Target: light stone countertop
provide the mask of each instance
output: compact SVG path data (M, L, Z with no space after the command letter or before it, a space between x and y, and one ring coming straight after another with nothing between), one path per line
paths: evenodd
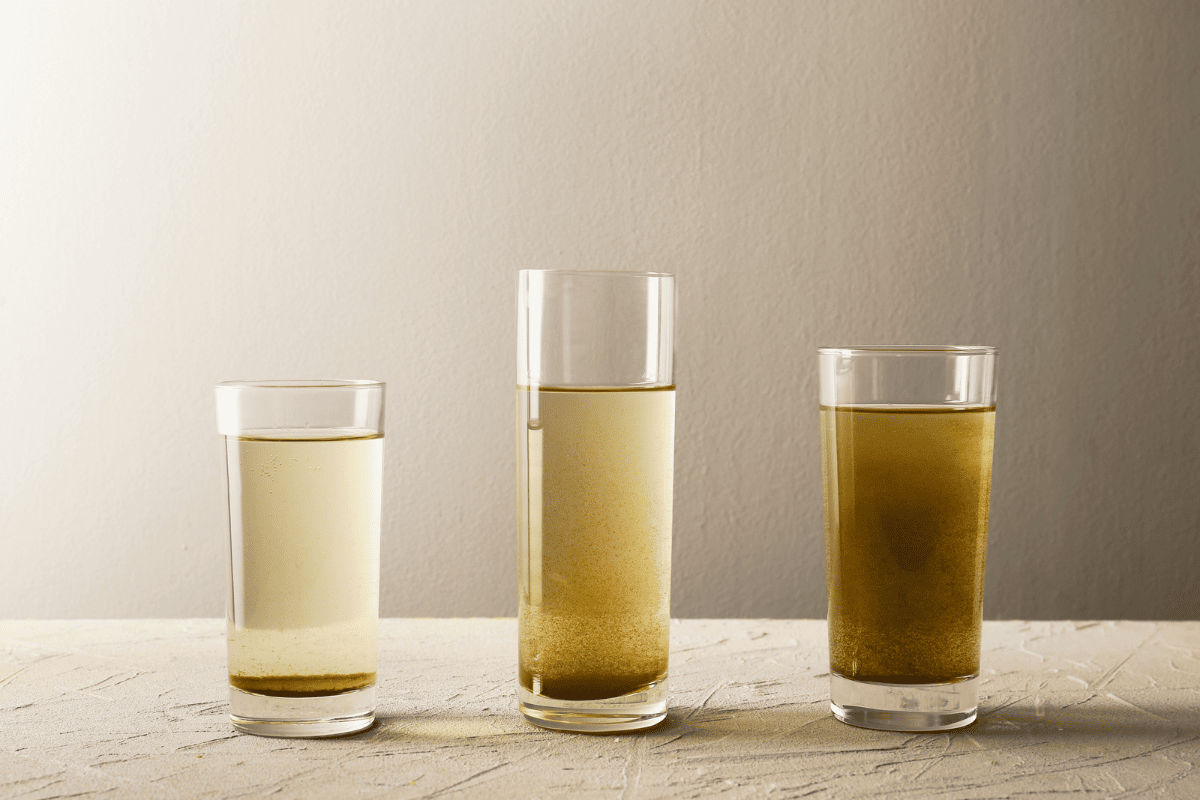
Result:
M699 797L860 798L1105 798L1200 797L1200 622L985 622L981 720L956 732L913 735L860 730L836 722L829 713L824 620L685 620L673 622L670 713L666 723L646 733L594 736L544 731L523 721L516 709L516 631L513 619L396 619L381 621L378 723L369 731L339 740L281 740L234 734L227 717L223 620L0 621L0 798L158 797L633 798Z

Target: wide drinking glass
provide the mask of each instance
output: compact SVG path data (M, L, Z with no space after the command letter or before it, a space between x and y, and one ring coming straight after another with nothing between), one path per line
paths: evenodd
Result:
M218 426L226 444L230 546L227 639L231 722L237 731L275 737L322 737L348 734L368 728L374 721L377 645L384 383L370 381L307 380L220 383L216 387Z
M832 711L838 720L861 727L900 731L933 731L963 727L976 719L986 545L995 422L995 348L912 345L820 348L820 403Z
M519 513L519 706L526 719L542 727L589 732L637 730L662 722L666 713L669 644L674 422L673 347L674 277L668 274L524 270L519 275L517 415Z

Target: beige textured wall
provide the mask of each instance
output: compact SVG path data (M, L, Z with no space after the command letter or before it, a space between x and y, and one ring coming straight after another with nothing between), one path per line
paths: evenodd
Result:
M41 2L14 0L0 5L0 617L214 616L223 612L224 486L210 384L235 377L371 377L389 382L382 612L388 615L501 615L515 612L513 404L515 271L521 268L611 268L679 273L678 404L674 609L677 616L824 616L815 347L882 341L996 344L1002 350L987 616L1200 618L1200 188L1200 4L1193 2L815 2L726 0L575 2Z

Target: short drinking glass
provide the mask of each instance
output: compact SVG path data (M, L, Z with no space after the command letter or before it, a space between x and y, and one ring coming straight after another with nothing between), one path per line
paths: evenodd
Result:
M839 720L856 726L896 731L929 731L959 728L976 719L985 561L995 421L995 348L986 347L920 346L866 346L820 348L820 405L832 711Z
M227 638L231 721L240 732L279 737L323 737L352 733L370 727L374 718L376 681L384 384L370 381L307 381L226 382L216 386L219 431L226 442L230 545Z
M673 349L674 277L663 273L526 271L519 275L517 417L519 516L519 706L526 719L542 727L591 732L635 730L661 723L666 713L669 644L674 422Z

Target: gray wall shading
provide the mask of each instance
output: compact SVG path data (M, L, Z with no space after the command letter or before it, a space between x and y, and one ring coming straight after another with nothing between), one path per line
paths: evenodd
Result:
M680 276L674 614L686 617L819 617L825 614L815 347L880 342L991 344L1000 348L1000 390L986 609L988 618L1200 618L1200 423L1200 5L1193 2L634 2L264 3L16 2L0 6L0 397L0 618L219 616L224 605L224 488L211 385L218 380L284 377L369 377L389 382L382 613L411 616L507 615L515 612L514 370L516 270L527 267L672 271Z

